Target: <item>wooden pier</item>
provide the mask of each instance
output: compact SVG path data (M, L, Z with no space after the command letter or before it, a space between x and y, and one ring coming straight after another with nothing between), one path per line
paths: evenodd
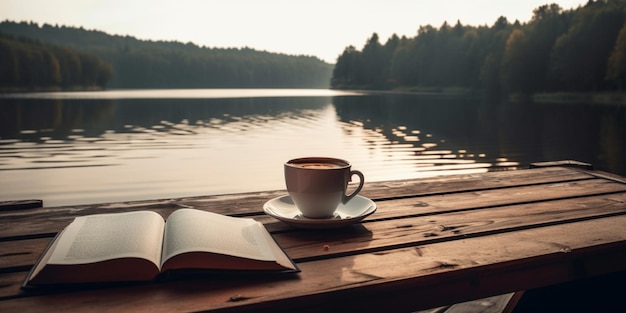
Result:
M534 290L626 272L626 178L579 166L571 167L537 165L532 169L409 180L366 183L361 195L376 202L377 211L359 223L335 229L300 229L273 218L263 213L263 206L268 200L285 194L285 190L237 194L47 208L17 207L0 211L0 312L58 311L138 311L161 312L196 311L288 311L308 312L326 310L334 311L401 312L438 309L441 313L455 304L493 306L499 311L510 311L525 290ZM252 217L262 222L277 241L301 269L301 273L284 276L204 276L167 282L44 292L27 292L19 288L28 272L53 237L77 216L100 213L142 210L152 210L166 217L175 209L190 207L229 215Z

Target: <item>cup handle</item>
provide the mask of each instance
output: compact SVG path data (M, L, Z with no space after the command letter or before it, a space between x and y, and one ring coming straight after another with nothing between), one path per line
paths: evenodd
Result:
M344 194L342 201L344 205L360 192L364 184L364 176L360 171L356 170L352 170L350 173L350 179L353 175L357 175L360 179L359 178L360 181L358 187L350 195L346 195Z

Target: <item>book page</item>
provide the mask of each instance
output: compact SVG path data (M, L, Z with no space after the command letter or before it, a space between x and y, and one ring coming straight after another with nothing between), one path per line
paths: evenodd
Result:
M62 233L49 259L47 264L80 264L96 262L118 258L131 257L147 259L159 266L160 261L164 224L164 220L158 213L146 211L135 212L91 215L76 218Z
M228 255L244 258L268 261L275 260L272 250L260 231L267 231L263 228L259 228L258 222L248 218L238 218L192 209L180 209L171 214L167 220L165 228L163 255L162 260L164 262L171 257L182 253L202 251Z

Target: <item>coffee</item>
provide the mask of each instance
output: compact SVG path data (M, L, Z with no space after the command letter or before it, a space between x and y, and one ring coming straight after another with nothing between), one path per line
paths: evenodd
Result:
M330 169L346 167L343 165L332 163L320 163L317 162L313 163L292 163L293 166L301 168L310 169Z
M319 157L311 157L290 160L284 164L285 178L286 186L290 196L304 217L311 218L331 218L339 204L345 204L357 194L363 186L364 180L364 176L360 171L352 170L349 162L340 159ZM351 194L346 195L347 188L353 174L359 177L359 184Z

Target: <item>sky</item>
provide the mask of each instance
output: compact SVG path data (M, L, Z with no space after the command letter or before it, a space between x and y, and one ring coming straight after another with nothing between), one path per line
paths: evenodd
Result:
M128 35L144 40L159 40L189 42L202 46L218 48L249 48L277 53L314 56L332 64L350 44L360 50L373 33L378 33L382 45L394 33L400 36L415 37L420 26L430 25L438 28L446 21L452 25L459 21L464 25L492 25L501 15L512 21L528 22L531 18L533 9L548 3L557 3L564 9L572 9L585 4L587 0L373 0L143 0L0 0L0 20L23 21L62 26L84 27L85 29L102 31L112 35Z

